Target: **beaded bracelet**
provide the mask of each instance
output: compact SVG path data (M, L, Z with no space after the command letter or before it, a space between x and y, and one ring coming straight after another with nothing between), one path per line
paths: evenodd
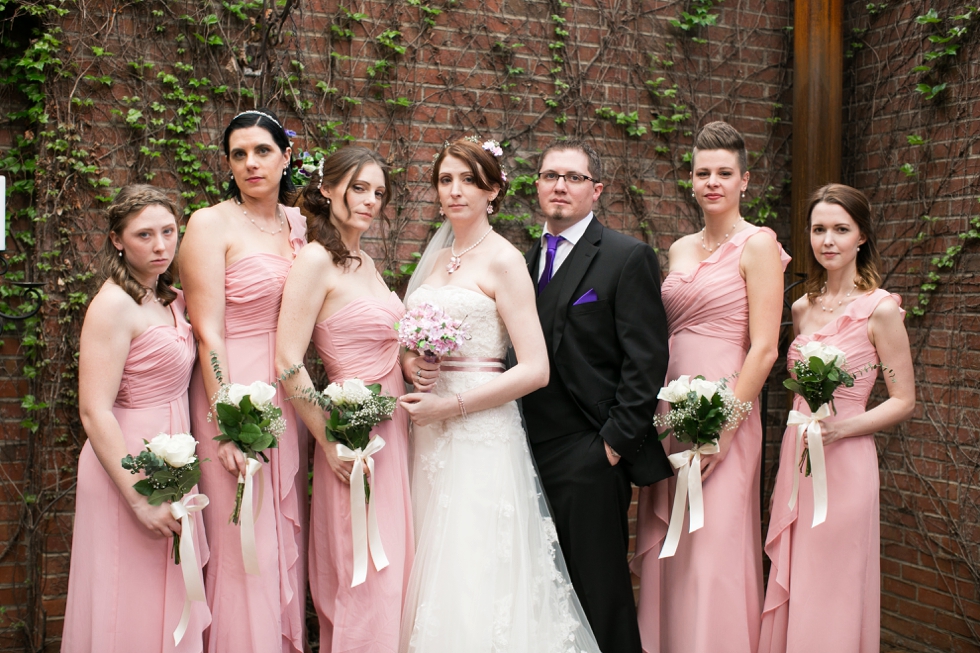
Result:
M456 393L456 396L460 410L461 415L464 419L468 416L466 411L464 402L461 393Z

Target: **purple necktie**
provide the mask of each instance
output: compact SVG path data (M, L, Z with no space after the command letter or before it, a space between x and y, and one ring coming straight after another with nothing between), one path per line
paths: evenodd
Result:
M545 233L544 235L547 243L547 247L545 265L543 272L538 283L538 294L542 293L545 288L551 280L553 275L554 263L557 247L560 241L566 240L561 236L557 236Z

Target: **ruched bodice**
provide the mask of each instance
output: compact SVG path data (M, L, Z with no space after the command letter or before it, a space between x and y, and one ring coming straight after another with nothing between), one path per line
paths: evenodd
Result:
M340 382L349 378L358 378L367 383L379 382L389 376L398 365L399 352L398 335L393 325L404 315L404 307L394 292L382 300L368 296L357 298L315 326L312 339L331 382Z
M834 403L839 416L850 416L864 411L877 377L877 369L868 369L879 362L876 349L869 339L867 332L867 321L881 300L889 296L901 305L901 298L882 289L878 289L853 300L840 316L812 334L800 334L792 343L787 354L787 367L791 370L794 363L801 358L799 347L813 341L831 344L844 352L846 357L846 367L855 377L854 385L849 388L842 386L836 390ZM806 405L798 395L795 400L797 410L801 410L800 404Z
M170 306L177 326L161 325L151 327L132 340L124 368L119 390L114 405L121 408L144 408L163 405L186 396L196 356L195 343L189 324L184 316L184 302L179 296Z

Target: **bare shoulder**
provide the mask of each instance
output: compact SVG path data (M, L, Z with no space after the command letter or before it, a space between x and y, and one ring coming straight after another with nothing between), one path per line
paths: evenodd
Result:
M747 238L743 251L753 256L765 257L766 256L779 258L779 244L773 235L767 230L761 230Z
M809 295L805 294L795 301L794 301L791 308L792 318L795 325L798 325L810 307Z
M900 324L904 322L904 313L897 302L891 297L886 297L879 301L871 315L871 320L879 322L883 324Z
M90 303L85 316L85 327L94 328L100 331L111 330L119 330L131 332L136 329L137 305L133 298L119 286L111 281L106 281Z
M671 256L685 253L692 250L697 247L698 243L700 242L698 232L686 235L674 241L670 246L667 253Z
M192 236L206 237L210 240L216 237L221 237L223 238L227 221L225 219L224 202L200 209L190 215L185 232L185 237Z
M318 267L331 265L333 261L332 256L323 245L316 241L312 241L300 249L293 263L293 267L297 266L306 267Z

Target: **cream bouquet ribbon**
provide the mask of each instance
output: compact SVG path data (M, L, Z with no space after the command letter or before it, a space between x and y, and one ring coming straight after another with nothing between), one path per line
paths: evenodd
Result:
M388 566L389 562L383 548L375 508L375 501L367 502L364 487L364 470L365 464L374 479L374 462L371 456L385 447L385 441L377 435L365 448L353 450L341 443L336 443L336 449L339 459L345 461L354 461L350 479L350 496L354 567L351 588L366 581L368 552L369 547L375 569L379 571Z
M812 527L818 526L826 520L828 507L828 494L825 457L822 438L821 421L832 415L830 403L824 403L810 416L794 410L790 411L787 426L797 426L795 460L799 465L803 451L803 436L807 436L813 487L814 511ZM802 471L793 474L793 486L788 505L791 510L796 506L799 489L799 477Z
M661 553L658 558L672 557L675 553L679 542L686 508L689 498L690 504L689 532L692 533L704 526L704 507L701 468L700 462L703 455L715 454L720 451L717 441L700 445L688 450L667 456L673 468L679 470L677 478L670 522Z
M253 508L253 476L259 474L259 485L260 493L257 507L260 511L263 498L263 485L261 481L262 463L256 459L246 457L246 476L239 475L238 482L244 484L244 489L240 522L240 536L244 567L246 572L251 575L260 575L256 546L255 523L259 513Z
M179 623L173 634L175 646L179 645L188 627L192 602L206 602L206 597L194 544L195 537L193 513L199 512L209 505L209 498L202 494L188 494L178 502L170 504L170 511L174 519L179 521L181 525L181 535L179 543L180 563L186 592L184 604Z

